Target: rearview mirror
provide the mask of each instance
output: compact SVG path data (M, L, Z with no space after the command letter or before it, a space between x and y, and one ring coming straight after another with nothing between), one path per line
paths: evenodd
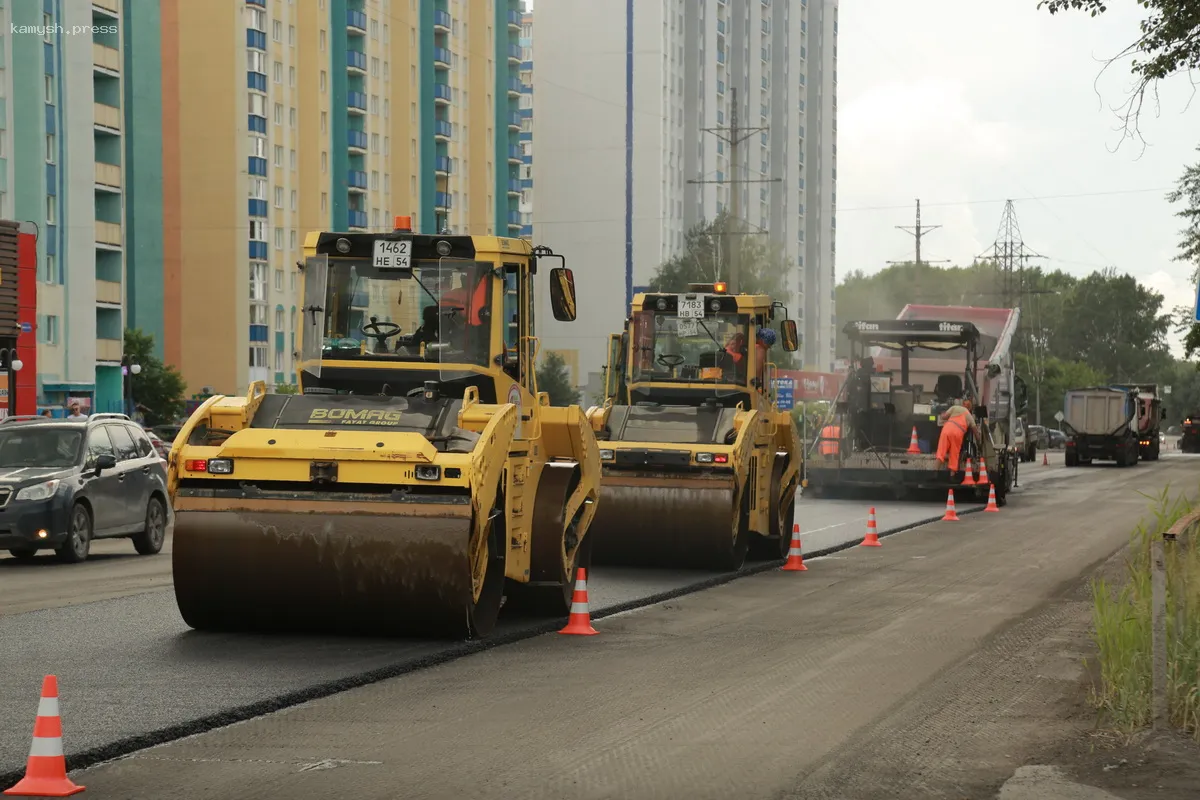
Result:
M782 321L780 325L784 350L788 352L793 352L798 349L799 339L795 320L788 319Z
M102 454L97 457L95 464L95 474L98 476L103 470L116 468L117 464L117 460L115 456L110 454Z
M564 267L558 267L551 270L550 277L551 302L553 314L557 321L575 321L577 313L575 290L572 271Z

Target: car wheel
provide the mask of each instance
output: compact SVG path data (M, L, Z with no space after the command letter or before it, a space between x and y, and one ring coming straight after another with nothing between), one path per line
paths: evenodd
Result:
M68 538L61 547L55 551L59 559L67 563L78 563L86 560L89 554L92 537L92 517L86 506L77 503L72 508Z
M139 555L153 555L160 552L164 544L166 525L166 510L163 501L155 495L150 500L147 507L144 530L140 533L134 535L132 539L135 549Z
M33 558L37 552L37 548L14 548L9 550L9 553L15 558L25 560Z

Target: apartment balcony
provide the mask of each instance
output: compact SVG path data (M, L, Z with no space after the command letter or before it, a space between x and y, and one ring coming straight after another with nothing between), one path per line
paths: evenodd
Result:
M367 94L360 92L350 91L347 95L347 105L349 113L359 115L365 115L367 107Z
M514 130L520 130L522 126L522 119L520 113L514 112L509 115L508 124L508 128Z
M347 133L349 150L356 153L365 154L368 149L368 136L364 131L353 129L348 129Z
M522 50L521 46L509 44L508 49L507 58L510 63L520 63L522 60Z
M96 279L96 302L113 305L121 305L123 301L122 298L122 284L118 282Z
M351 9L347 11L347 29L352 32L357 32L365 34L367 30L367 17L365 13L361 11Z
M355 74L366 75L367 69L367 58L365 53L351 49L347 51L347 63L348 71Z
M434 135L436 140L441 141L449 141L452 134L452 124L444 120L435 120L434 125Z
M435 173L440 176L449 176L452 172L452 162L449 156L437 156L435 160Z
M123 341L120 339L106 339L98 338L96 341L96 360L107 362L120 362L123 355Z
M116 191L120 191L122 183L121 167L118 165L95 162L95 182L98 187L109 190Z
M509 28L519 31L522 27L522 18L520 12L512 10L509 10L507 14L507 23Z
M522 226L520 213L516 211L510 211L508 215L508 227L511 229L520 229Z
M104 103L94 103L94 126L109 132L120 132L121 128L121 112L119 108L103 104Z
M348 189L352 192L365 193L368 187L367 174L365 171L353 170L349 170L347 176Z
M366 229L368 226L368 215L366 211L350 209L348 212L348 224L351 229Z
M509 164L520 164L522 160L522 154L520 146L509 146L508 158Z
M435 208L443 210L448 210L452 207L451 196L448 192L435 192Z
M93 0L92 5L96 8L113 16L118 16L120 11L121 0Z
M507 194L511 196L519 196L521 193L521 184L519 180L510 180L508 183Z
M249 5L256 5L265 8L266 4L266 0L244 0Z
M440 9L435 9L434 14L434 29L443 33L447 33L451 32L452 22L451 16L447 11Z
M94 67L113 72L120 72L121 59L119 50L97 43L93 43L93 61Z
M522 92L522 84L520 80L516 78L510 78L507 89L507 94L511 97L519 97Z
M122 232L120 224L105 222L97 220L95 223L95 239L98 244L108 245L114 247L122 247Z
M447 84L438 82L433 85L433 92L435 104L444 105L449 105L452 100L452 88Z
M452 56L450 49L439 47L435 47L433 51L433 59L436 65L447 67L451 66Z

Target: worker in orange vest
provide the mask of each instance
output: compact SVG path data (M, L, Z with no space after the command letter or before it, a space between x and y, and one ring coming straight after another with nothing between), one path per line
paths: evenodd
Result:
M822 428L820 435L819 453L826 458L834 458L839 454L841 431L839 425L829 424Z
M951 472L958 472L959 460L964 440L969 433L973 440L978 436L979 430L972 412L972 401L968 399L955 403L940 416L944 422L939 438L936 458L940 465L947 466Z

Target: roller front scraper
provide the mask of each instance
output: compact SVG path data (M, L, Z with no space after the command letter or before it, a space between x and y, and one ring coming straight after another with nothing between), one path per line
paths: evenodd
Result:
M312 233L306 238L300 330L299 395L268 394L259 381L242 397L213 396L197 409L179 433L170 457L169 487L176 516L173 551L174 588L179 609L188 626L206 630L288 631L448 637L485 636L494 627L504 596L531 611L565 618L570 608L575 569L587 565L591 524L599 493L600 465L596 439L579 406L555 408L537 391L532 307L535 273L548 280L555 319L575 319L574 279L559 255L515 238L413 235L408 218L399 217L393 234ZM556 260L561 264L538 273L537 264Z

